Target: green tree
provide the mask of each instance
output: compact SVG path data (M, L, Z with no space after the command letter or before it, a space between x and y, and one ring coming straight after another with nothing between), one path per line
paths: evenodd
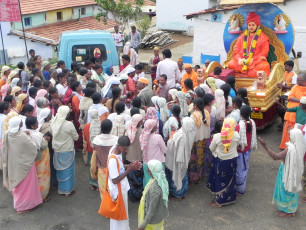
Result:
M138 16L142 13L141 8L144 4L144 0L127 0L129 1L123 0L95 0L95 2L103 9L99 9L99 11L95 17L99 22L102 19L105 24L107 24L107 21L109 13L110 13L114 16L115 20L120 26L120 30L123 31L129 26L129 22L132 18L136 20Z
M143 15L143 17L139 20L136 22L137 28L139 28L141 35L141 36L143 39L146 34L151 24L151 21L149 16L145 15Z

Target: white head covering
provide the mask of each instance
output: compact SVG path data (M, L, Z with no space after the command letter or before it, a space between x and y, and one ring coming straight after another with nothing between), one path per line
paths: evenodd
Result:
M160 114L160 119L162 120L163 124L167 121L169 115L167 105L166 99L162 97L159 97L157 101L157 104L159 108Z
M304 96L305 97L301 97L300 102L302 104L306 104L306 97Z
M176 96L178 99L181 109L181 116L184 117L188 116L188 107L187 103L186 96L182 91L178 91L176 94Z
M205 93L206 94L210 94L211 91L210 90L209 86L206 84L201 84L200 87L204 89Z
M41 110L40 111L37 117L37 119L39 124L39 128L41 127L47 117L50 115L51 111L49 108L45 108Z
M128 67L127 72L126 70L126 74L132 73L136 71L135 68L132 67Z
M151 100L155 107L158 112L159 109L157 103L157 102L159 98L158 96L153 96L151 99Z
M119 79L116 77L111 77L107 82L107 83L103 88L101 92L102 96L102 98L106 98L105 97L107 94L112 85L119 85L120 83Z
M177 119L174 117L170 117L167 121L163 127L163 134L165 139L167 140L170 136L172 132L172 128L175 128L173 129L177 130L179 125Z
M173 88L174 89L170 89L168 93L169 93L174 101L176 98L176 93L178 92L177 89Z
M126 42L123 49L123 53L124 55L128 55L129 54L130 46L131 48L131 43L130 42Z
M284 169L282 181L284 184L285 190L292 193L296 193L302 190L302 184L301 184L303 172L304 171L303 158L305 154L306 150L306 146L303 135L302 131L295 126L295 128L294 128L289 131L289 135L290 141L286 143L288 149L285 160L285 164Z
M12 88L16 86L17 86L17 85L20 80L20 78L14 78L11 82L10 84Z
M124 80L128 80L128 75L125 73L121 74L120 73L119 80L119 81Z
M182 130L186 136L187 138L186 145L185 143L185 148L186 152L191 154L192 147L195 140L196 130L196 126L193 119L189 117L186 117L182 119Z
M61 127L66 120L66 118L70 110L68 106L60 106L58 109L57 113L54 120L51 124L51 128L53 137L55 137L59 132Z
M225 118L225 104L224 91L220 89L218 89L215 91L215 95L217 111L216 116L218 120L221 120Z
M9 127L8 132L9 132L13 134L17 133L20 129L20 125L22 121L22 119L18 116L14 116L16 117L12 117L9 121Z

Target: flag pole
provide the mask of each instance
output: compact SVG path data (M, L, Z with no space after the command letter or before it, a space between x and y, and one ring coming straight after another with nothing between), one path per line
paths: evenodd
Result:
M19 7L20 17L22 25L22 28L24 40L26 52L27 60L29 60L27 45L26 40L24 28L24 24L22 16L20 1L21 0L18 0Z
M3 52L4 63L6 66L7 63L6 62L5 51L3 37L2 28L2 24L0 21L0 29L1 37Z

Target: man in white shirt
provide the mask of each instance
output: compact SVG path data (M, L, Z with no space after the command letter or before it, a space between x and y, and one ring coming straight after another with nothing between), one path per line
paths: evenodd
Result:
M141 162L135 161L126 166L123 163L123 159L122 154L127 154L130 144L130 139L126 136L121 136L118 140L118 144L112 147L109 152L108 163L107 167L109 175L108 180L108 186L112 200L117 200L119 192L117 184L120 183L121 187L121 192L126 212L127 217L128 219L128 191L130 188L129 183L126 176L130 173L135 170L140 170L142 166ZM129 219L123 220L117 221L119 220L110 219L110 230L130 230L129 223ZM119 168L117 167L119 162Z
M170 59L172 55L171 51L169 49L165 49L162 53L163 54L164 60L160 61L157 66L156 77L156 78L158 81L161 74L165 74L167 77L167 84L168 84L170 89L175 87L176 83L179 83L180 73L177 63L173 61Z
M120 32L119 31L119 26L117 25L115 26L114 27L115 33L113 33L113 37L117 51L118 57L120 61L120 55L123 51L123 47L124 35Z

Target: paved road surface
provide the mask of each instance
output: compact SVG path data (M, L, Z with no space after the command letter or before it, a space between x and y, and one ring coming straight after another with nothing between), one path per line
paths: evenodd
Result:
M252 154L251 158L249 175L246 193L243 197L239 197L235 204L220 209L210 207L209 203L213 199L213 195L206 189L204 181L199 185L195 185L190 188L187 198L180 202L174 201L170 201L169 206L169 217L166 221L165 227L169 230L194 229L233 229L237 230L252 229L258 229L262 230L269 229L273 230L280 229L306 229L306 203L302 203L300 195L298 212L296 217L292 218L281 219L275 216L277 210L276 206L271 204L275 181L276 176L280 162L275 162L268 157L260 145L258 150ZM13 207L12 195L4 188L0 188L0 230L41 230L104 230L109 229L109 221L97 213L100 203L100 198L98 192L94 192L89 189L88 180L88 168L82 163L80 154L77 154L76 161L76 173L77 177L76 194L69 198L57 195L56 191L51 191L51 201L41 205L31 212L21 215L17 215ZM277 150L281 134L275 130L275 125L261 132L259 135L263 137L273 149ZM138 203L129 203L129 209L130 225L131 229L137 229L137 217ZM0 184L2 184L2 172L0 175Z

